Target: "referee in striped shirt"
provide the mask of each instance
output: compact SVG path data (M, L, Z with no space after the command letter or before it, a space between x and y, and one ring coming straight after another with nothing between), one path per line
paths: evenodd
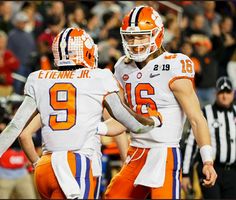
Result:
M203 113L207 121L211 136L211 142L213 149L214 166L217 173L218 177L214 186L210 188L207 188L201 185L202 194L204 198L218 199L225 198L236 198L236 105L233 103L234 99L234 92L232 87L232 83L228 77L220 77L216 83L216 102L212 105L206 105L203 109ZM198 162L197 170L200 181L204 178L201 171L202 167L202 163L199 158L199 149L196 144L193 134L191 129L187 140L186 145L183 162L183 177L182 186L185 192L192 188L189 176L191 170L195 162Z

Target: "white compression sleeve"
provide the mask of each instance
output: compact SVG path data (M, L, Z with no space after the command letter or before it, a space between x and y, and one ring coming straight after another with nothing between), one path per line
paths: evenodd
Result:
M105 100L108 104L113 114L116 119L130 130L135 133L142 133L150 131L154 126L144 125L135 119L135 117L129 113L129 112L124 106L121 102L121 101L117 93L110 93L112 94L108 94L105 98Z
M8 125L2 132L0 135L0 158L2 155L10 146L20 134L30 118L32 117L35 112L37 108L34 99L28 96L27 95L11 121Z

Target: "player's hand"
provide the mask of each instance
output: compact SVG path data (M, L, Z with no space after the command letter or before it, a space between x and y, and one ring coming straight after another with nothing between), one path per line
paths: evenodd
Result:
M33 163L32 164L33 168L35 169L40 159L40 157L37 157Z
M203 179L203 186L207 187L211 187L214 186L214 185L216 181L217 175L212 162L205 162L203 166L203 167L202 171L205 176L205 179Z
M155 125L153 126L157 127L161 127L163 122L163 119L161 113L156 110L152 110L148 105L147 107L148 113L150 117L154 117L158 119L156 120L153 119L155 123Z
M189 177L183 177L182 180L182 187L185 193L186 192L187 193L189 189L193 189L192 188L191 182Z

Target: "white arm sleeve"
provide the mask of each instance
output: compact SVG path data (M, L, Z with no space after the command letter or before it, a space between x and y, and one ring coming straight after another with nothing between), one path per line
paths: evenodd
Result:
M135 119L135 118L125 107L122 103L117 93L109 93L105 98L105 100L109 106L111 111L112 111L113 116L121 123L131 131L135 133L142 133L147 132L154 128L154 126L144 125Z
M0 135L0 158L2 155L10 146L20 134L29 120L33 116L37 109L36 104L33 98L26 96L24 100L19 108L11 121L8 125L3 131Z

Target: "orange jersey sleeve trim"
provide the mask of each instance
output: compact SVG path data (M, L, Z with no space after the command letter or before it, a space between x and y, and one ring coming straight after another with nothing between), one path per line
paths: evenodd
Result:
M168 83L170 89L171 89L170 86L175 80L182 79L187 79L191 80L192 84L194 84L194 78L193 78L186 76L178 76L173 78L169 81L169 85Z

